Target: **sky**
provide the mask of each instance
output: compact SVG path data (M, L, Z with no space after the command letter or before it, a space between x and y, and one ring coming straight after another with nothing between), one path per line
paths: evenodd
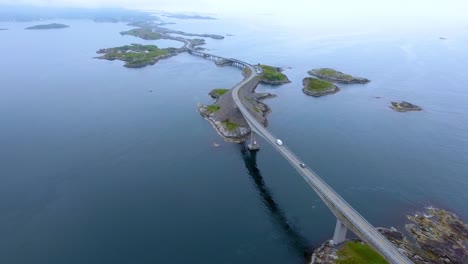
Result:
M393 18L404 17L454 19L462 19L468 15L468 0L462 0L289 0L283 1L271 0L150 0L0 0L0 4L11 5L26 5L72 7L120 7L134 9L208 13L233 15L238 14L271 14L289 16L326 16L331 15L345 17L382 17Z

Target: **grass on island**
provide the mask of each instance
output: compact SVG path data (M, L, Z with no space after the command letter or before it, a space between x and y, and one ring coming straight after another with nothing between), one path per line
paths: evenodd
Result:
M334 85L330 82L321 80L313 78L309 78L309 83L307 87L307 90L311 91L320 92L324 91L332 87Z
M365 244L358 242L346 242L342 248L338 250L337 255L338 253L338 258L336 262L338 264L360 264L364 263L371 264L389 264L380 254L375 251L369 246Z
M150 28L135 28L137 29L133 29L126 31L121 32L122 35L130 35L141 38L147 40L157 40L161 38L161 34L157 32L152 32L154 31Z
M230 89L219 88L217 89L213 89L213 92L219 96L221 96L228 92Z
M127 62L125 66L130 67L136 67L143 66L149 64L154 63L155 59L159 57L164 56L174 51L176 49L172 48L160 49L154 45L147 45L133 44L115 48L105 49L99 53L106 53L102 58L112 60L117 59L122 60Z
M231 120L227 119L221 122L224 127L229 131L233 131L237 129L240 126L236 124L229 121Z
M220 110L220 106L218 105L212 104L214 105L209 105L205 107L206 111L210 113L214 113Z
M263 79L270 81L283 81L287 80L287 76L280 72L274 67L265 65L260 65L263 71Z
M322 75L330 77L338 77L344 79L351 79L354 77L348 74L340 73L338 71L331 69L325 68L321 68L323 69L319 69L318 72L321 76Z

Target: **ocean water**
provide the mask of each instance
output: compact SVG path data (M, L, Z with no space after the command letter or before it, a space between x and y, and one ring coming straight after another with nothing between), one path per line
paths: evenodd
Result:
M23 30L36 23L1 23L0 46L3 53L0 65L0 263L225 263L303 263L313 249L332 236L336 220L313 191L279 154L260 139L261 151L252 155L241 145L224 142L196 110L197 103L213 102L207 94L213 88L230 87L242 79L241 73L235 68L217 67L211 62L184 53L142 69L126 69L121 62L94 59L97 49L136 43L149 43L164 47L182 45L173 41L146 41L118 34L129 27L123 24L95 23L91 21L70 20L62 22L72 27L60 30L36 31ZM275 93L278 97L265 101L272 109L268 127L330 185L375 226L394 226L402 229L407 216L430 205L453 210L466 220L468 213L466 205L468 182L468 98L466 74L468 37L460 31L443 31L446 40L439 39L442 33L425 31L392 31L309 28L289 20L286 26L272 16L240 20L230 18L206 21L171 20L178 23L167 27L197 33L231 34L223 40L207 40L206 48L214 54L283 67L292 83L276 87L260 85L258 91ZM340 93L320 98L308 97L301 92L302 80L311 68L330 67L372 80L366 85L340 85ZM421 112L399 113L389 109L390 101L410 101L424 108Z

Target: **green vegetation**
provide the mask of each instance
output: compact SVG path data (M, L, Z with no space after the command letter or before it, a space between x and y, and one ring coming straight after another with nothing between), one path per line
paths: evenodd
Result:
M343 248L339 249L337 253L338 255L337 264L360 264L364 263L371 264L388 264L388 262L380 255L369 246L365 244L358 242L346 242Z
M38 25L25 28L26 29L30 30L43 29L55 29L68 28L69 26L67 25L55 23L51 23L51 24Z
M320 92L324 91L333 87L333 84L327 81L325 81L313 78L308 78L308 82L307 90L311 91Z
M160 49L154 45L149 45L134 44L130 45L127 45L120 47L99 50L97 53L104 54L104 55L98 58L113 60L117 59L127 62L124 66L129 67L142 67L150 64L154 64L160 57L175 53L178 50L174 48L170 48Z
M229 121L231 120L227 119L221 122L222 124L227 130L232 131L236 130L239 126L240 125L231 122Z
M139 37L146 40L157 40L161 38L161 34L157 32L154 32L151 28L147 28L144 27L140 28L133 29L119 33L122 35L130 35L134 36Z
M219 96L221 96L228 92L230 89L219 88L217 89L213 89L212 92Z
M220 106L218 105L212 104L214 105L209 105L205 107L206 111L210 113L214 113L220 110Z
M333 69L325 68L323 68L318 70L318 73L321 75L334 78L348 79L349 80L353 79L353 76L339 72Z
M277 68L270 66L264 65L260 65L263 71L263 77L262 77L264 80L276 82L274 81L287 81L288 79L286 75L277 70Z

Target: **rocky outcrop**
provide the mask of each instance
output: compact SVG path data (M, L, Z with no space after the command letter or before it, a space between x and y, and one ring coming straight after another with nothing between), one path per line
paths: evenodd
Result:
M423 212L407 218L412 222L406 225L406 229L412 237L412 242L401 232L394 228L376 228L381 233L399 249L404 254L416 264L464 264L468 258L468 225L463 223L455 214L442 209L433 208L429 207ZM338 251L343 244L335 246L330 244L329 240L320 247L315 250L312 256L310 264L334 264L338 258Z
M326 80L334 82L348 84L361 83L361 84L369 82L370 80L360 77L355 77L330 68L318 68L320 69L315 69L308 71L309 75L315 76L316 77L320 79Z
M331 240L328 240L321 246L315 250L311 258L310 264L334 264L338 258L337 252L338 250L337 246L334 246L331 242Z
M401 101L403 102L391 102L391 106L390 107L396 111L400 112L415 111L421 111L422 109L418 106L405 101Z
M413 216L407 216L412 223L406 225L406 228L411 234L422 251L429 253L420 257L429 263L453 263L460 264L465 263L468 259L468 225L462 222L455 214L442 209L428 208L425 212L419 213Z
M318 97L326 95L333 94L339 91L341 89L335 85L329 82L329 86L325 88L315 88L311 86L311 82L315 82L313 81L318 79L310 78L304 78L303 81L303 87L302 91L307 95L311 96Z
M211 123L218 133L228 141L233 142L240 143L246 140L246 139L250 134L251 131L249 125L238 126L234 129L230 129L224 124L224 120L220 120L216 117L215 113L208 111L207 106L202 104L198 104L198 110L201 115Z

